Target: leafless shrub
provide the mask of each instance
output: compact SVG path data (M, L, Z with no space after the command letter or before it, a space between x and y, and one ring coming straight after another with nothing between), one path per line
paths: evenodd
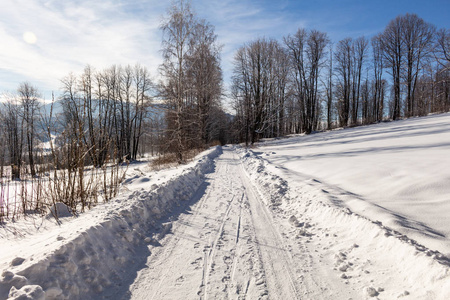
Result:
M151 161L150 165L153 170L159 170L171 167L177 166L179 163L178 157L177 153L164 153ZM200 149L196 148L183 152L184 163L187 163L193 160L195 157L197 155L205 149Z

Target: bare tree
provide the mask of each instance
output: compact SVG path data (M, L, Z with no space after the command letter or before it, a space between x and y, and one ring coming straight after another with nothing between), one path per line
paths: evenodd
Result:
M220 65L220 56L221 46L217 44L217 37L214 31L214 27L206 21L197 19L189 1L180 0L174 2L168 11L168 15L160 27L163 33L162 49L164 61L160 68L160 72L163 78L160 87L161 97L166 100L166 118L167 150L176 154L179 164L185 161L183 156L186 151L193 148L200 148L204 147L215 138L211 130L217 120L212 117L212 111L220 108L220 99L222 95L222 73Z
M234 57L233 79L232 91L233 97L235 100L235 107L236 114L235 129L238 141L244 141L248 147L250 140L250 127L253 120L253 116L251 100L252 95L250 87L250 70L248 64L247 51L245 47L240 47L237 51Z
M190 40L190 49L187 58L187 79L191 84L192 88L190 92L193 102L193 107L197 109L197 113L191 114L194 119L190 122L198 129L193 131L195 132L192 138L194 146L201 147L205 146L214 138L211 134L211 128L217 119L213 118L211 113L213 108L220 106L220 98L222 94L222 71L220 65L220 52L222 47L217 44L217 36L214 32L214 27L204 20L198 20L195 26L192 37Z
M436 47L435 47L438 60L439 63L444 67L449 68L450 66L450 30L443 28L445 29L440 29L437 33L436 43Z
M335 54L336 63L337 63L336 69L338 76L339 81L337 86L338 100L338 113L340 126L347 126L349 121L350 115L350 102L352 82L352 65L353 61L352 59L353 47L351 38L347 38L338 42Z
M450 108L450 30L445 28L439 30L436 35L435 48L435 58L438 63L438 67L436 68L435 83L434 83L436 99L438 103L437 105L440 111L448 111Z
M391 74L393 83L393 93L392 114L391 116L393 120L400 118L401 114L401 73L404 63L405 49L404 40L402 37L403 25L404 21L402 17L398 16L388 24L384 31L380 36L380 41L383 52L383 57L386 63L386 67L390 69L389 73Z
M329 42L327 34L316 30L307 31L303 29L299 29L295 35L286 37L284 41L288 51L293 69L293 76L295 84L295 91L301 111L302 119L302 132L310 133L317 128L319 117L319 103L318 91L320 70L323 65L323 60L326 53L325 49Z
M147 69L137 64L134 68L134 78L135 89L134 91L136 95L135 97L134 112L133 116L131 120L131 132L130 137L132 142L131 157L132 160L136 160L142 135L143 135L143 126L145 121L144 119L147 115L151 100L149 93L153 89L153 84L150 78L150 75Z
M384 105L384 87L385 81L383 78L383 71L384 67L383 52L381 41L381 37L382 36L378 35L372 38L373 67L373 72L374 79L372 97L372 115L373 121L381 121L383 117Z
M280 116L280 109L284 109L284 93L286 81L286 69L279 73L278 64L281 58L286 61L285 52L279 44L275 40L259 39L240 48L235 55L234 64L233 89L233 95L238 115L239 122L244 125L241 129L240 135L247 144L252 144L262 137L267 137L271 136L275 133L276 123Z
M435 32L435 27L417 16L416 14L407 14L402 17L402 37L405 48L405 65L406 69L404 72L404 76L406 83L406 106L405 113L407 117L415 115L416 105L414 97L417 79L425 58L432 52L433 40Z
M273 128L273 136L284 136L288 132L286 118L286 105L287 99L289 92L289 77L291 72L291 68L288 51L281 46L278 42L275 46L276 48L275 54L274 73L278 75L275 78L275 88L272 107L274 111L275 118Z
M39 103L38 99L39 95L37 88L32 86L29 82L21 83L18 89L18 93L20 100L22 108L24 128L27 147L29 168L30 168L30 173L32 176L36 176L36 172L35 168L34 157L35 148L34 143L36 136L35 120L38 116Z
M9 99L3 105L4 110L3 119L6 131L6 139L8 147L9 157L9 162L11 166L11 180L17 180L21 178L21 172L23 152L24 135L23 126L23 122L21 108L16 96L9 96Z
M190 39L192 38L195 28L195 19L190 3L183 0L177 2L173 2L168 12L168 16L163 22L160 27L163 32L163 38L162 47L164 62L160 67L161 74L165 80L161 83L163 96L167 99L169 108L168 117L168 128L172 137L174 149L179 163L183 162L183 153L185 149L185 142L183 134L184 125L183 114L187 101L187 95L189 87L187 86L186 61L188 55Z
M361 37L354 40L353 45L353 57L352 68L353 66L352 75L352 95L351 122L354 126L357 123L359 107L360 98L361 80L363 68L367 54L368 48L368 41L365 37Z
M327 130L331 130L332 126L333 110L333 88L334 84L333 79L333 48L331 44L330 43L329 50L329 56L328 65L327 76L325 84L324 84L326 92L326 98L327 118Z

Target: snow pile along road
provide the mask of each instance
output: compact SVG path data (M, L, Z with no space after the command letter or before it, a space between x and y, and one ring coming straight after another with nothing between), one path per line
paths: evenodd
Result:
M177 170L175 176L164 181L163 177L151 179L144 174L133 178L137 185L145 188L126 193L107 204L99 206L75 219L69 220L63 217L63 223L59 228L32 235L25 239L3 242L0 258L1 275L0 280L0 299L88 299L117 298L124 292L124 287L131 283L136 275L135 266L140 266L139 261L144 262L149 254L148 244L157 242L170 228L159 220L181 205L183 201L190 199L204 180L204 174L213 170L213 159L221 153L221 147L215 147L182 170Z

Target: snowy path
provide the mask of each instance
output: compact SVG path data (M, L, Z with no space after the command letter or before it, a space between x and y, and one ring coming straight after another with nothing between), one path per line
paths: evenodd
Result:
M280 221L289 226L287 221L267 208L265 201L256 187L250 181L237 155L231 150L225 148L223 154L218 158L215 172L209 175L204 185L191 201L195 203L189 213L181 215L178 220L173 221L172 232L161 240L161 246L151 249L152 255L148 258L147 267L140 272L131 288L131 299L259 299L263 298L278 299L300 299L305 294L311 299L327 299L332 295L351 296L354 292L345 288L345 284L334 275L331 279L327 271L318 262L318 255L311 253L303 243L297 243L286 233L280 233ZM331 292L323 292L331 286L336 288Z
M153 249L146 268L139 275L131 289L132 299L179 299L183 298L194 299L200 297L204 299L242 298L255 299L270 294L272 299L294 299L299 297L298 282L291 256L284 248L282 238L273 224L270 214L265 208L243 170L237 155L226 149L223 154L217 161L216 171L210 174L202 189L194 197L193 201L197 201L189 214L181 215L179 219L173 222L172 233L161 241L162 245Z

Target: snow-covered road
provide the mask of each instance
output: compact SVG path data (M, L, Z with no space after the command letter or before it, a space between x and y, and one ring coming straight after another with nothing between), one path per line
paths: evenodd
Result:
M200 297L204 299L259 299L266 295L273 299L298 299L303 288L301 272L302 266L294 263L291 253L287 248L282 235L280 234L271 214L263 204L258 193L248 179L236 154L231 149L225 149L223 154L218 158L215 172L209 174L206 181L191 201L194 203L190 209L173 222L171 233L161 240L161 246L154 247L145 268L139 274L131 289L131 299L195 299Z

